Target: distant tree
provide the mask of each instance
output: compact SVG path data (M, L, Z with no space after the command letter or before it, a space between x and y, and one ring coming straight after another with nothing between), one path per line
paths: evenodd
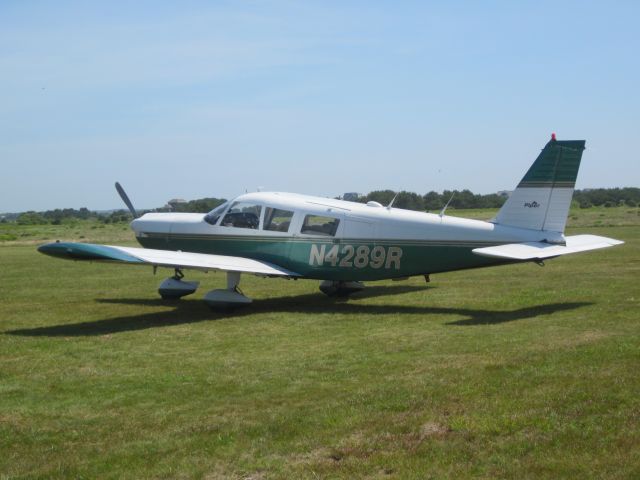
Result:
M434 191L431 191L423 196L423 202L425 210L434 210L441 209L444 204L442 198L440 194Z
M371 192L365 196L366 202L371 201L375 201L385 206L389 204L396 194L396 192L389 190L379 190Z
M626 187L624 188L619 188L576 190L574 193L574 197L580 205L585 205L590 204L596 206L602 206L608 203L611 205L620 205L622 201L626 205L637 205L640 201L640 188L632 187Z
M29 211L19 215L17 219L17 223L21 225L34 225L45 224L49 223L45 217L39 213L34 211Z
M91 217L91 213L86 207L82 207L78 212L77 216L82 219L88 219Z
M176 204L176 207L174 211L181 212L206 213L225 202L226 202L226 199L216 198L203 198L189 201L184 203Z
M476 196L469 190L465 189L466 190L458 191L456 190L452 200L450 206L454 208L460 208L464 209L469 208L474 208L478 204Z
M418 211L423 211L425 210L423 197L413 192L402 191L397 194L397 197L393 205L394 207Z
M481 196L482 202L481 208L499 208L503 206L506 201L507 197L501 195L495 194L487 194Z
M101 218L102 222L106 224L115 223L127 223L133 220L133 218L130 213L126 210L120 209L122 210L117 210L112 212L108 215L106 215Z

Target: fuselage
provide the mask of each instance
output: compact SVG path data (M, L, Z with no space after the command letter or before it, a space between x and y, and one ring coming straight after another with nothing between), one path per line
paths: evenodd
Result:
M476 255L471 251L475 248L511 243L538 241L562 242L561 233L510 227L488 222L385 207L375 203L365 204L326 198L275 192L257 192L243 195L208 214L184 213L149 213L133 221L131 225L140 244L146 248L237 256L270 262L309 278L329 280L379 280L493 265L507 262Z

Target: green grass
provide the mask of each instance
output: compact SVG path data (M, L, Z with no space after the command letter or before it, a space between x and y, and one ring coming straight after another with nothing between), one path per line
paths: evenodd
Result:
M211 312L199 299L204 291L224 285L224 274L188 274L204 283L196 296L174 303L160 302L155 291L166 271L154 277L150 268L59 261L36 253L30 236L1 244L0 253L4 276L0 293L0 478L559 478L638 478L640 474L640 288L640 220L626 209L603 209L612 227L595 226L599 213L576 211L571 233L592 233L626 240L623 246L549 261L544 269L530 264L435 275L427 286L420 280L374 283L347 301L334 301L317 292L317 282L243 277L241 288L255 300L253 306L229 316ZM102 238L86 224L81 230L39 228L38 240L55 239L132 242L132 235L111 226Z
M119 242L136 242L127 223L106 224L93 220L79 221L58 225L18 225L14 223L0 223L0 245L35 245L54 240L110 243Z
M567 224L568 228L589 227L635 226L640 224L640 208L636 207L617 207L613 208L601 207L593 207L588 209L572 208L569 215ZM497 209L479 209L467 210L447 209L446 215L457 216L482 220L488 220L494 217L497 212Z

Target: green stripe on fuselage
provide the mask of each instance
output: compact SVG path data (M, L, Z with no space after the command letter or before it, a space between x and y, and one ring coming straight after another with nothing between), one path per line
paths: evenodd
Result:
M487 242L391 240L338 239L323 237L274 237L173 234L169 235L147 235L137 239L146 248L150 248L245 257L269 262L298 273L307 278L334 280L376 280L425 274L493 265L506 262L473 254L471 249L496 244Z

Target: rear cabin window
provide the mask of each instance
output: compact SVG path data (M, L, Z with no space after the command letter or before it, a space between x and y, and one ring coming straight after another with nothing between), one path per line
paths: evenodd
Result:
M254 229L258 229L261 210L262 206L247 202L236 202L231 205L229 210L224 217L221 224L223 226L241 228Z
M330 236L335 236L339 223L339 219L335 218L313 215L306 215L302 226L301 233L306 234Z
M293 212L269 207L265 207L264 230L284 232L288 232L293 214Z

